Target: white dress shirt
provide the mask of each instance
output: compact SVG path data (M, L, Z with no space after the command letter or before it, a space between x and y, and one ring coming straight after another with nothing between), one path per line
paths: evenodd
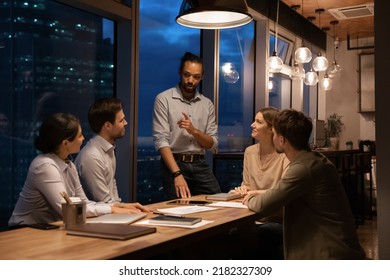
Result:
M91 139L88 142L82 149L76 158L75 163L82 185L87 196L92 200L100 202L112 203L121 201L118 194L117 184L115 178L116 168L115 147L110 143L100 136L96 135Z
M153 138L156 150L169 146L173 153L180 153L205 154L204 148L200 146L193 136L189 134L186 130L179 127L177 123L184 118L182 112L187 113L192 122L193 126L212 137L213 141L213 145L209 150L214 151L218 144L218 134L215 116L214 106L211 100L197 91L191 101L186 100L182 95L178 85L157 95L154 105L153 124Z

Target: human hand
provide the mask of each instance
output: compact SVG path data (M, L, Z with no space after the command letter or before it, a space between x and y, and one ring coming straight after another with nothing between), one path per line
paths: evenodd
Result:
M142 211L143 212L151 212L153 211L149 208L137 202L135 203L122 203L124 206L124 208L134 208L134 207Z
M115 210L120 212L116 212L118 213L136 213L145 212L149 213L153 211L149 208L140 204L141 203L116 203L113 205L113 209L115 206Z
M113 205L112 208L112 213L128 213L130 214L135 213L139 213L143 212L141 210L136 208L137 207L122 207Z
M243 204L247 206L248 206L249 199L255 195L254 193L249 193L245 195L242 201L242 205Z
M237 193L243 195L243 196L247 194L248 192L248 190L246 186L241 186L234 188L235 189L229 191L229 193Z
M182 112L184 118L179 121L178 122L179 127L185 129L189 134L193 135L196 129L192 124L191 118L190 120L188 113Z
M244 205L248 205L249 200L254 196L260 195L264 194L267 190L251 190L253 191L248 191L244 198L243 198L242 202Z
M190 198L191 196L191 194L187 184L185 180L183 175L181 175L174 178L174 183L177 197L186 198Z

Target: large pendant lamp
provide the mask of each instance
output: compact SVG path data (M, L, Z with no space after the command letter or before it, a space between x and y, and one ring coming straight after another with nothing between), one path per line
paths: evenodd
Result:
M183 0L180 9L179 14L176 18L176 22L179 24L187 27L203 29L222 29L236 27L244 25L254 20L248 11L248 7L245 0Z
M275 30L274 49L273 54L267 60L267 67L270 73L277 73L281 72L283 66L283 62L281 58L277 55L277 49L278 31L278 27L279 7L279 0L277 2L276 20L275 23Z
M328 61L325 56L324 57L320 51L318 55L313 61L313 62L312 66L315 71L325 71L328 67ZM322 9L316 9L315 12L319 14L319 26L321 29L321 23L320 18L321 14L326 10Z

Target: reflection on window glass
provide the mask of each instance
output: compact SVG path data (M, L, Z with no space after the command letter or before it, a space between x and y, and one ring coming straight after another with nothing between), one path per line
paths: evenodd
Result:
M280 73L274 73L270 75L268 84L269 96L269 106L271 106L280 109L285 109L291 107L291 79L287 75Z
M278 36L277 45L277 54L282 60L284 64L290 64L289 48L291 44L290 42ZM275 49L275 35L271 34L270 35L270 52L269 54L271 57Z
M187 50L196 54L200 54L200 30L189 28L179 25L175 22L182 0L171 0L168 6L164 1L156 0L140 0L140 7L139 61L139 101L138 119L137 184L137 201L144 204L160 201L165 199L165 194L162 188L160 176L160 156L154 147L152 137L152 115L154 99L157 94L176 85L179 81L178 71L179 67L180 59Z
M282 69L282 73L270 73L269 78L268 84L269 96L269 106L271 106L280 109L290 108L291 104L291 80L288 76L284 74ZM285 65L290 64L291 56L289 49L292 44L291 42L279 36L277 40L277 54L282 60ZM270 34L270 51L269 55L271 56L275 48L275 34Z
M86 117L89 106L97 98L113 95L114 59L113 23L100 17L48 0L34 1L3 1L1 9L3 13L0 22L1 45L0 52L0 159L0 229L5 228L25 180L30 163L37 153L32 145L41 121L49 115L56 112L70 112L80 118L86 141L91 134Z
M221 30L220 35L220 61L219 94L218 113L219 153L228 152L243 152L246 147L252 143L251 130L250 126L253 121L254 111L254 30L254 22L238 28Z

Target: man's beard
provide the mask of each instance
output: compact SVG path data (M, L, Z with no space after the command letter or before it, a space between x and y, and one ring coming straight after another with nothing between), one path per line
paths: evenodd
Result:
M196 86L195 88L194 84L183 84L183 89L184 89L186 93L194 94L196 91Z

